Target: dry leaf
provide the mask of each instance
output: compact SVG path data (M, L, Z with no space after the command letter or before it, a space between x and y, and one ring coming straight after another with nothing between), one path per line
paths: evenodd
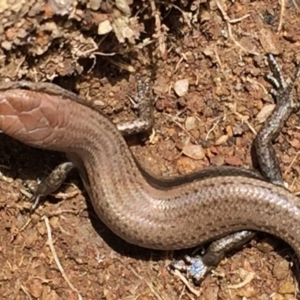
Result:
M184 96L187 92L189 87L189 83L188 79L180 79L182 80L178 80L174 85L174 89L177 95L181 97L182 96Z
M265 122L269 115L271 114L275 107L275 104L268 104L264 106L258 114L257 113L256 120L260 123L261 123Z
M108 33L112 31L112 27L110 21L108 20L106 20L104 21L100 23L99 23L98 27L98 31L97 31L99 35L103 35Z
M221 145L227 142L229 136L227 135L221 135L223 136L219 137L215 143L215 145Z
M197 119L195 117L191 116L192 117L187 117L185 121L185 127L187 131L189 131L197 127Z
M204 158L205 156L204 150L203 149L201 145L197 145L190 144L186 145L185 145L182 150L183 154L184 154L189 157L195 160L200 160Z

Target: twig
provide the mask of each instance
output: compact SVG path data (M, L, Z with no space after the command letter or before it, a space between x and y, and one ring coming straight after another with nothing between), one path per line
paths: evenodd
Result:
M291 168L294 164L300 154L300 151L298 151L292 160L292 161L287 168L283 175L285 176L290 170ZM295 177L289 187L291 189L295 183L296 182L296 178ZM297 196L298 196L300 192L295 192L297 193L293 193Z
M233 42L233 43L244 51L257 56L259 55L259 53L255 51L249 50L244 47L237 41L235 39L232 34L231 25L231 24L236 23L249 16L250 16L249 14L244 16L240 18L231 20L223 9L220 3L216 0L216 2L217 6L221 13L223 17L226 22L228 29L228 33L230 38Z
M46 229L47 227L48 240L48 244L52 253L54 259L58 268L62 275L62 276L72 291L76 292L79 300L82 300L82 297L78 290L75 288L68 278L57 256L53 243L52 239L51 228L49 223L49 219L45 216L44 216L41 218L45 221Z
M166 49L166 42L165 44L166 39L164 34L164 30L165 32L167 28L162 25L161 22L161 16L160 12L156 7L155 1L153 0L150 1L150 2L152 13L153 17L154 15L155 25L155 36L157 37L159 45L159 48L161 55L165 55Z
M33 300L33 299L26 289L22 284L20 287L23 292L25 293L29 300Z
M157 299L162 300L163 300L161 296L154 290L153 285L142 277L134 270L132 266L129 265L127 266L135 276L146 283L152 292L157 298Z
M290 170L293 165L300 154L300 151L298 151L294 157L292 161L284 173L285 176Z
M205 140L208 140L210 134L216 127L219 123L220 122L220 118L216 120L213 124L213 125L208 131L206 135Z
M238 289L245 286L245 285L250 283L255 277L255 273L253 272L249 272L247 276L246 277L243 282L233 285L227 285L227 288L232 289Z
M292 2L296 8L298 11L299 9L299 8L295 0L292 0Z
M182 125L176 120L175 119L177 116L178 118L178 115L176 116L175 117L170 115L166 113L164 113L162 114L170 118L170 120L176 124L179 128L185 132L190 139L191 140L196 144L199 144L195 138L185 129L183 125Z
M283 20L283 18L285 10L285 0L281 0L280 2L281 6L280 15L279 23L278 25L277 32L280 32L282 28Z
M192 287L187 280L180 272L180 271L176 269L176 270L173 271L172 274L178 277L179 277L179 278L186 286L190 291L191 292L198 297L200 296L200 292Z
M28 218L27 222L24 224L20 230L20 232L24 231L27 226L31 223L32 219L33 218Z

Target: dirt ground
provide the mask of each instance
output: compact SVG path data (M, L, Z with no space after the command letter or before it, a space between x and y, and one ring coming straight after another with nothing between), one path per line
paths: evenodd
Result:
M273 105L265 75L270 73L267 64L266 53L272 53L280 65L285 78L291 76L300 60L300 4L299 0L177 1L103 1L62 1L60 8L57 1L26 0L5 1L0 1L0 79L40 81L53 82L80 95L102 107L107 116L116 123L136 117L127 96L135 92L136 73L146 76L150 70L154 77L153 92L157 98L155 105L155 124L152 132L127 139L134 154L146 169L157 175L168 176L196 171L210 165L214 166L225 165L252 167L251 145L256 132ZM225 258L217 268L198 286L183 283L179 277L170 275L166 268L171 261L194 251L162 252L143 249L127 244L112 233L101 223L94 212L78 175L75 171L56 194L46 199L32 215L28 214L30 200L26 186L33 181L44 178L57 164L66 160L63 154L32 149L1 134L0 148L0 291L1 299L108 299L140 300L161 299L210 299L270 299L274 300L295 299L298 289L296 279L295 256L288 246L276 238L262 234L242 249ZM300 149L299 117L295 114L291 117L279 138L274 143L288 188L295 194L300 190L298 153ZM64 271L58 267L57 259Z

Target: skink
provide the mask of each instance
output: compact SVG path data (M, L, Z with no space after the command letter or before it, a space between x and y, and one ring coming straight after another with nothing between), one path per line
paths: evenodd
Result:
M141 173L125 141L113 123L103 115L87 106L59 96L21 89L11 89L0 93L0 128L6 134L30 146L52 150L65 152L70 160L74 162L82 174L96 212L106 225L114 232L128 242L153 249L173 249L188 248L235 231L246 229L265 231L281 238L290 244L300 256L300 201L286 190L263 181L241 176L222 176L222 172L216 177L180 183L166 189L158 187L158 182L153 186Z
M106 116L70 96L40 91L12 87L8 89L2 89L0 93L0 129L6 134L30 146L64 152L79 170L97 215L113 232L128 242L147 248L166 250L189 248L239 230L254 230L267 232L284 240L291 246L300 259L300 200L283 188L261 180L245 170L232 168L227 172L222 169L212 169L212 173L202 172L196 175L171 179L165 182L146 174L137 164L124 139L116 127Z

